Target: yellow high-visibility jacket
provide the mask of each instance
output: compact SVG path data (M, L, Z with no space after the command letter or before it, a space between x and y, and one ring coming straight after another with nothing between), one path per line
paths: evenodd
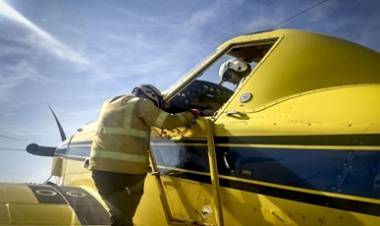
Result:
M93 139L90 158L90 169L121 173L140 174L148 172L149 162L147 151L149 147L151 127L171 129L183 126L189 127L194 119L193 115L189 112L173 114L168 113L156 107L153 102L148 99L137 97L130 95L118 96L104 103L98 121L98 127L97 132Z

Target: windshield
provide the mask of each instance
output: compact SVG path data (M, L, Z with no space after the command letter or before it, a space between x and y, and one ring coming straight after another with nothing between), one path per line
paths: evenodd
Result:
M199 76L200 73L205 70L226 51L226 47L222 49L218 49L205 58L202 62L195 66L178 81L166 91L164 92L165 100L168 101L173 98L174 95L183 89L188 85L190 81Z
M228 101L231 97L241 86L246 81L248 77L252 76L257 63L262 59L269 50L275 41L273 40L269 43L267 39L265 42L261 42L238 44L230 45L218 50L212 54L188 73L186 76L170 89L166 96L167 105L165 108L166 111L173 113L184 111L194 108L202 110L209 110L210 115L214 114L222 105ZM229 68L231 62L241 62L237 65L243 66L244 70L238 71L241 67L235 68L232 66ZM230 76L225 76L230 74Z

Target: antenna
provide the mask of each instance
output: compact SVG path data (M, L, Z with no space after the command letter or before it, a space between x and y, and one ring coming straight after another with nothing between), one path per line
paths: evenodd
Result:
M302 10L294 15L291 16L287 18L273 26L273 28L271 29L277 28L282 25L296 18L301 15L306 13L319 6L329 1L330 0L322 0L311 6Z
M4 135L0 135L0 138L9 139L7 140L21 141L21 140L16 138Z
M0 153L2 151L15 152L20 151L24 152L26 150L22 148L14 148L0 147Z

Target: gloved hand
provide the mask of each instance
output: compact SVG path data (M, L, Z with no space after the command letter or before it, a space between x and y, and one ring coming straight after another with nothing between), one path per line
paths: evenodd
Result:
M198 109L191 109L189 110L193 115L195 117L204 116L205 115L204 112Z

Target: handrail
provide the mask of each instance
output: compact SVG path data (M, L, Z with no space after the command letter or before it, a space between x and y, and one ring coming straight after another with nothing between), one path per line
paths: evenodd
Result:
M218 170L216 156L214 138L214 126L213 121L208 118L206 118L200 117L197 121L197 122L201 128L202 128L206 131L207 137L208 156L209 160L209 166L211 178L211 182L213 194L214 202L214 210L216 219L216 225L219 226L224 226L223 215L223 211L221 201L220 189L219 180Z
M209 164L210 172L214 203L214 210L215 216L216 226L224 226L220 190L219 179L216 156L214 138L214 125L212 120L208 118L200 117L196 121L199 126L205 131L207 137L207 141ZM161 201L165 217L168 225L194 225L194 223L197 225L210 225L208 224L203 224L199 222L195 222L183 221L175 218L171 213L170 207L166 195L165 190L162 183L160 176L160 172L157 166L156 161L153 154L151 150L149 150L149 155L151 163L152 171L151 175L155 176L159 191Z
M172 221L173 217L171 213L168 201L166 195L160 176L160 172L157 167L156 161L151 149L151 147L148 152L149 154L152 170L152 175L155 176L158 189L159 189L159 194L163 209L164 214L168 225L170 225L171 221Z

